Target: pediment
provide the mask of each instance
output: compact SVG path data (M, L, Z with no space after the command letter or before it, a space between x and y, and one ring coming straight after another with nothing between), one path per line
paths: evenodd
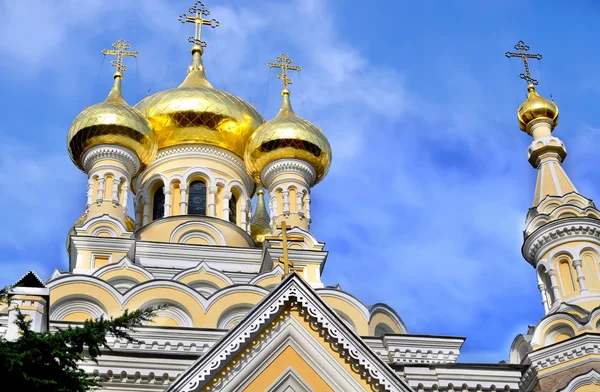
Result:
M184 373L168 388L166 392L232 391L261 391L285 392L324 391L341 392L364 391L413 391L410 387L383 362L298 275L292 274L261 302L234 328Z

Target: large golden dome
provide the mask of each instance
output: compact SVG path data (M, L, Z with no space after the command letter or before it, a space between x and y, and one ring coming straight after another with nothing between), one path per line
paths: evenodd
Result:
M330 145L327 139L320 129L308 121L298 117L291 107L289 90L284 89L282 93L282 106L276 117L260 126L250 138L245 153L245 162L248 173L254 178L257 183L261 183L261 172L268 164L278 159L287 158L294 158L303 160L311 164L317 173L316 184L327 174L331 163L332 153Z
M553 102L541 96L535 91L535 87L532 83L528 85L528 91L529 91L527 100L519 107L517 115L520 129L523 131L527 132L527 125L532 121L539 118L549 118L552 122L552 129L558 124L559 112L557 105Z
M143 167L147 166L154 160L157 150L155 134L149 123L138 110L128 105L122 97L121 90L122 73L116 72L114 79L114 85L105 101L94 105L87 108L76 117L70 126L67 137L67 143L70 156L74 163L83 170L81 159L86 151L95 146L103 144L112 144L121 146L131 150L137 155Z
M176 145L190 143L202 143L214 145L228 150L242 157L248 138L264 121L260 115L253 107L243 100L227 92L215 89L204 76L204 68L201 61L202 48L196 44L192 50L194 59L188 75L184 82L177 88L159 92L147 97L137 104L136 108L147 118L156 133L158 141L158 149Z

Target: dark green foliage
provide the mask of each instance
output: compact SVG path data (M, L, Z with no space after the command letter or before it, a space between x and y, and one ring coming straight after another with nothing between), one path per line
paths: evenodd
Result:
M39 333L31 331L30 324L22 314L18 314L18 323L23 335L16 341L10 342L0 338L0 379L4 379L12 392L72 392L87 391L99 386L100 380L96 377L86 373L78 367L81 360L96 361L103 349L110 350L106 339L108 334L131 342L136 341L127 333L133 329L152 319L159 307L131 312L126 311L121 317L106 319L87 320L81 327L63 329L56 331ZM0 299L5 298L7 290L0 290Z

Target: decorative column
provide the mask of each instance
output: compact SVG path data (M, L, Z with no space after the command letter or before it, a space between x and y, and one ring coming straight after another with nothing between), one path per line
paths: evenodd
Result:
M168 217L171 216L171 197L172 191L170 186L166 185L163 187L164 197L165 195L164 210L164 217Z
M187 185L183 184L180 184L180 215L186 215L187 213Z
M542 303L544 307L544 310L547 311L549 310L548 298L547 297L546 288L544 284L542 283L541 282L538 286L539 289L542 297Z
M113 180L112 199L112 201L114 205L118 205L119 203L119 188L121 181L121 180L115 177Z
M216 207L215 196L217 191L217 187L215 186L210 186L208 190L209 190L209 201L208 205L209 209L209 214L207 215L214 217L216 216L216 212L215 207Z
M90 178L88 179L87 192L87 197L86 208L90 206L92 204L93 200L93 190L94 178Z
M230 200L232 196L232 193L228 191L223 191L223 219L227 221L229 221L230 214L229 203Z
M277 205L277 201L276 196L273 192L272 195L270 192L270 202L269 200L270 211L269 211L272 221L275 222L275 218L276 218L278 214Z
M128 193L129 189L128 187L128 183L125 181L122 187L122 205L126 214L127 211L128 209Z
M309 223L311 222L311 218L310 201L311 201L310 196L308 193L306 196L305 205L306 209L305 216Z
M549 269L547 272L550 278L551 283L551 287L553 294L554 298L554 302L551 304L552 306L560 300L561 296L559 289L559 286L557 281L556 272L554 269Z
M149 209L150 211L149 201L144 198L143 201L143 218L142 223L144 226L148 224L149 222Z
M248 211L248 205L249 207L248 199L244 198L241 202L242 202L241 207L241 228L245 231L247 231L247 225L248 219L247 221Z
M252 211L251 199L248 198L247 201L246 221L246 230L249 235L251 232Z
M283 200L283 214L285 215L287 214L288 216L290 212L289 197L289 190L288 192L287 190L282 192Z
M98 180L98 189L97 193L96 200L97 203L101 203L103 201L104 195L104 188L105 178L103 177L99 177Z
M585 285L585 277L582 270L582 259L578 259L573 261L573 265L576 271L577 275L577 280L579 284L580 288L580 294L586 294L588 291Z
M297 198L296 202L297 204L297 208L298 214L302 215L302 216L304 215L303 208L303 199L302 201L303 195L304 193L300 191L297 191Z

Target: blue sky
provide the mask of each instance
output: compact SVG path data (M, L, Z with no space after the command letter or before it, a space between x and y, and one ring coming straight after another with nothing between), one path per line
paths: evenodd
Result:
M532 202L536 174L525 159L530 138L518 129L515 114L526 93L520 60L508 60L503 55L521 38L544 57L543 63L532 63L532 72L540 81L539 93L555 99L561 110L561 122L555 133L567 146L566 170L581 193L593 199L600 190L595 180L600 174L596 146L600 144L600 118L596 115L600 92L600 56L595 48L600 7L594 2L526 1L391 1L364 2L345 0L249 1L205 1L222 26L204 34L209 44L204 57L208 77L215 86L253 102L266 118L273 118L278 108L280 83L264 64L284 51L304 68L300 77L293 75L292 98L297 113L321 126L333 146L334 160L329 176L313 190L313 231L330 252L324 276L325 284L338 284L368 304L385 301L396 309L412 333L466 335L461 361L496 362L507 358L511 340L543 316L533 268L520 255L525 215ZM151 92L175 86L184 78L190 58L187 40L191 26L182 27L175 19L191 5L187 1L83 1L77 0L16 2L0 0L0 105L2 112L0 155L0 199L6 204L0 229L1 285L11 283L30 268L47 278L55 267L67 269L66 234L85 204L86 177L70 163L64 142L71 120L87 105L103 100L110 89L112 68L99 52L123 36L141 55L138 61L130 61L124 84L125 97L132 105Z

